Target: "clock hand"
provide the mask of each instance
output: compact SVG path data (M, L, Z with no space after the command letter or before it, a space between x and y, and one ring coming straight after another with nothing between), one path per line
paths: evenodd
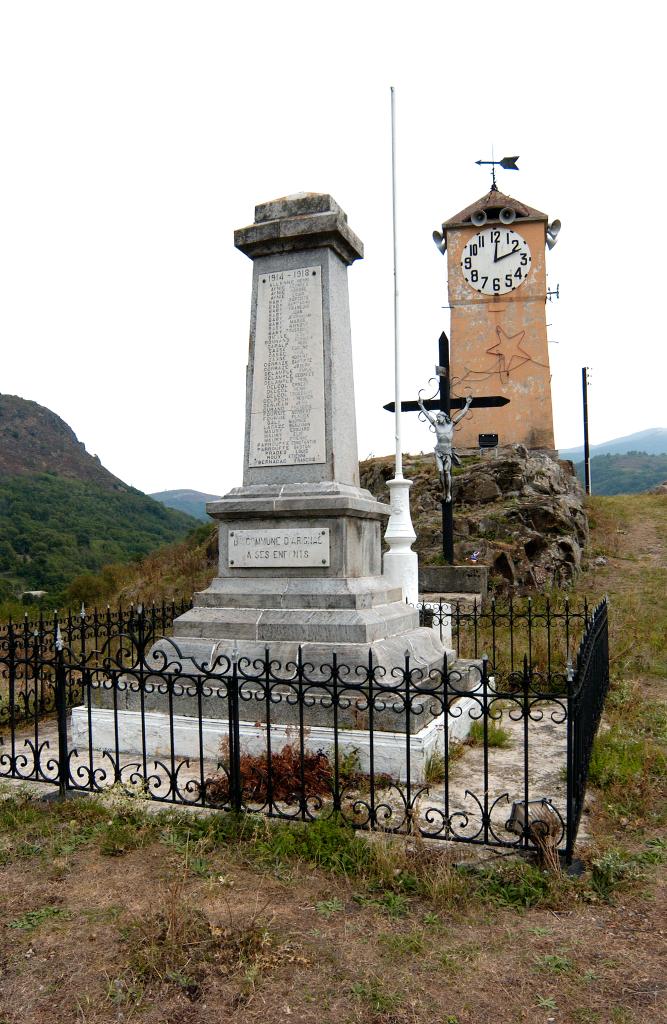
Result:
M494 256L494 262L498 262L510 256L515 255L519 255L521 250L514 250L514 249L500 256Z

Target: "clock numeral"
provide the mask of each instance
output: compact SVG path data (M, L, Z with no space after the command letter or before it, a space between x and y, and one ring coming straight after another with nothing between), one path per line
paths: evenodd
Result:
M476 283L478 280L478 271L476 270L472 270L470 274L470 278L471 282Z
M482 282L482 289L486 288L489 279L488 276L482 276L481 280Z
M526 266L528 262L528 258L526 253L522 253L521 256L521 266Z
M500 291L500 279L496 277L497 278L493 278L493 291L497 293L498 292Z
M477 236L477 238L478 244L480 249L485 247L485 240L484 235L481 234Z
M515 272L514 277L518 279L518 280L522 280L523 276L521 268L519 266Z
M510 243L510 231L506 232L506 242L509 246Z
M490 240L491 244L498 243L500 240L500 230L491 230L490 235Z
M513 247L511 251L513 253L519 252L520 244L517 238L513 239Z
M512 288L513 284L512 275L509 273L505 275L505 286L508 288Z
M478 248L477 244L473 243L470 243L469 247L471 256L472 255L477 255L478 253Z
M466 256L464 259L464 269L469 270L470 270L472 265L471 258L470 256Z

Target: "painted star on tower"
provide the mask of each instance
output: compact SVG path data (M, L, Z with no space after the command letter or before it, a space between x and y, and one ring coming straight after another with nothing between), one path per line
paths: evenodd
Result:
M486 380L497 374L503 383L509 379L510 374L521 366L528 362L543 366L544 364L539 363L522 347L526 334L526 329L519 331L512 335L508 335L502 327L497 324L496 329L497 341L485 351L494 360L485 368L478 370L471 370L466 367L466 372L459 383Z

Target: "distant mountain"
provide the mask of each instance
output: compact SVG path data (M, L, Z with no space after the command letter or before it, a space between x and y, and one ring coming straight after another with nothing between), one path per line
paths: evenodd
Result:
M667 428L652 428L595 445L590 446L591 459L594 455L619 454L630 452L643 452L654 455L667 453ZM585 449L581 446L574 448L560 450L560 457L577 462L583 459Z
M19 594L24 590L47 590L51 597L79 574L96 571L106 564L140 558L161 545L183 538L199 524L191 517L165 507L113 475L102 466L98 458L90 455L68 425L58 415L34 402L14 396L0 395L0 599Z
M592 494L601 495L631 494L646 491L667 480L667 454L648 454L636 451L620 454L596 455L590 459L591 488ZM584 462L580 461L575 466L579 479L584 483Z
M166 506L186 513L202 521L211 522L205 510L206 502L219 500L220 496L208 494L194 490L183 489L179 490L170 490L152 493L150 496Z

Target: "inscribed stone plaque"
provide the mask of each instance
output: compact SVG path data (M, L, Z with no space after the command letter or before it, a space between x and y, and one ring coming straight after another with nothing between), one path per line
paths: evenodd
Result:
M305 566L310 565L319 567L330 565L330 529L301 529L235 530L229 532L228 561L230 567L267 568Z
M322 299L321 268L317 266L262 274L258 283L250 432L249 467L255 467L326 463Z

